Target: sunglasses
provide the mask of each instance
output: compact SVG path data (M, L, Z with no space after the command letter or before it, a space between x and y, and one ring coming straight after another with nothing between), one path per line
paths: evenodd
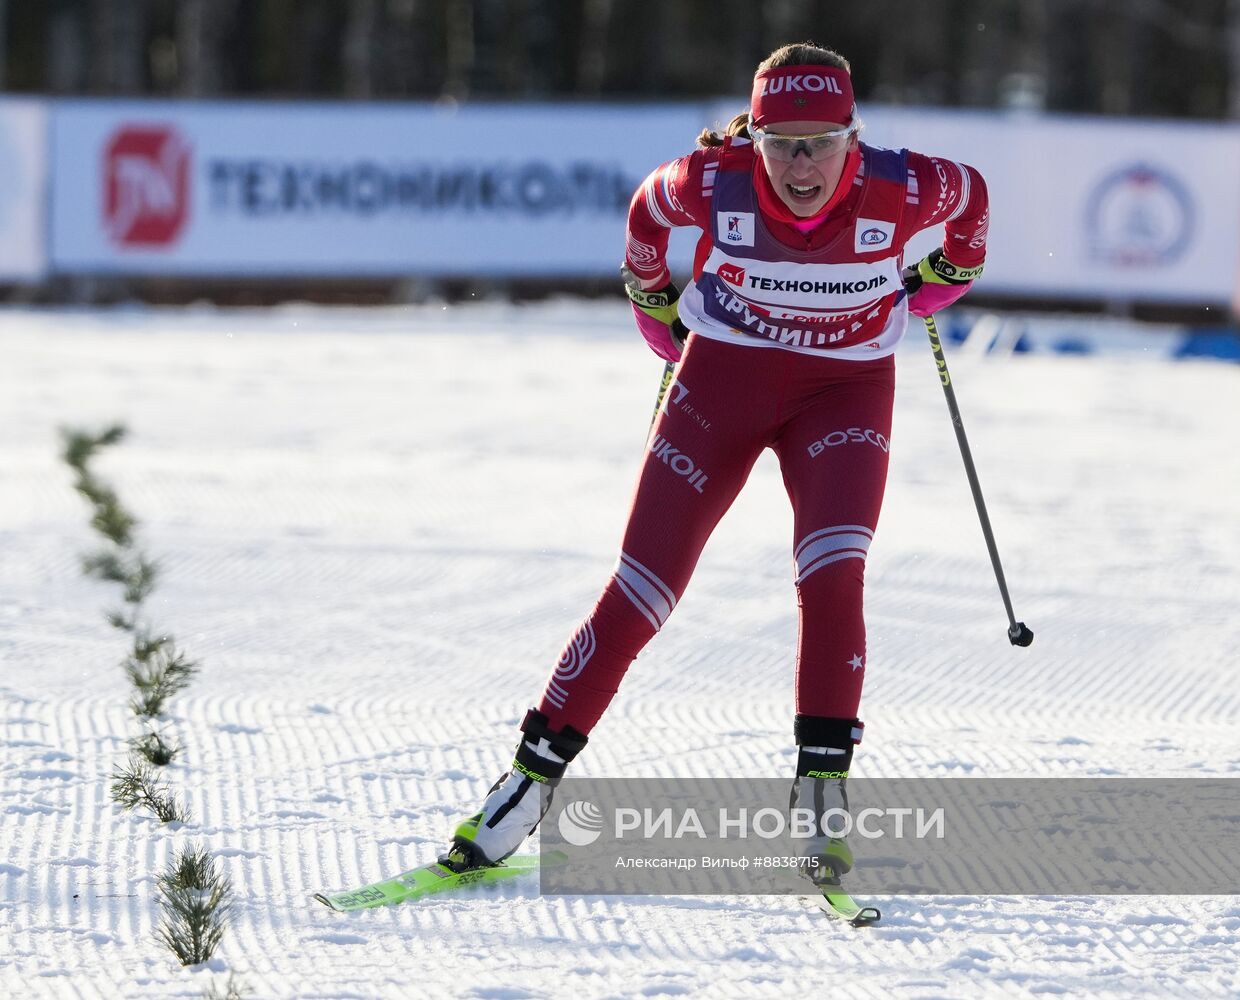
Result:
M775 160L790 162L803 150L813 161L824 160L844 149L852 135L859 133L863 127L861 120L854 115L853 123L842 129L806 134L779 134L768 132L750 125L748 131L757 148L764 154Z

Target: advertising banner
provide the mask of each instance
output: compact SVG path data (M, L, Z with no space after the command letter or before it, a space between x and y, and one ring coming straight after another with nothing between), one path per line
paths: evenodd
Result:
M72 272L222 276L611 276L617 272L628 200L641 179L658 164L689 151L701 126L726 122L744 101L704 105L433 105L67 101L52 106L51 260L57 270ZM984 174L992 201L989 252L981 287L998 294L1150 302L1231 303L1240 271L1240 131L1235 126L862 106L867 143L908 148L973 164ZM679 275L688 271L696 233L673 233L670 262ZM909 247L909 260L922 255L942 240L942 228L921 234ZM9 196L7 212L42 200ZM32 237L17 241L28 255L40 242ZM0 138L0 163L13 158Z
M47 107L43 102L32 100L0 98L0 281L37 281L45 274L47 267L45 239L47 201L46 186Z
M700 124L700 109L684 106L636 109L619 106L479 106L69 101L56 104L53 119L52 255L56 268L69 271L213 275L618 275L628 201L642 178L660 163L690 149Z
M1093 298L1140 301L1229 303L1236 288L1240 259L1240 129L1231 126L1114 119L934 111L926 109L862 108L867 142L891 148L904 147L972 164L984 174L990 195L991 213L986 271L979 282L988 292L1059 298ZM941 227L909 245L914 260L941 242Z

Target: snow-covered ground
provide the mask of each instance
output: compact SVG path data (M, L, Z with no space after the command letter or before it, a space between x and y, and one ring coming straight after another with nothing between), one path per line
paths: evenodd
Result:
M235 970L247 997L708 997L1237 996L1240 901L1232 897L933 897L885 899L883 924L860 932L829 922L798 897L544 898L520 880L466 897L340 916L309 900L311 892L367 880L428 860L509 759L516 723L611 568L660 371L618 304L348 311L0 312L0 996L192 997ZM1235 512L1240 489L1240 369L1226 364L1070 357L958 358L952 368L1018 613L1038 634L1030 650L1012 646L928 349L915 332L902 355L889 496L868 566L870 669L856 773L873 776L1230 776L1239 772L1240 522ZM769 456L720 528L674 618L638 661L575 773L616 776L776 775L789 772L795 627L787 501ZM97 464L141 522L141 542L164 566L150 614L204 663L201 677L173 704L168 728L186 750L169 774L192 819L176 830L110 804L107 778L136 731L119 665L125 640L102 620L115 588L81 577L77 558L92 545L86 509L58 458L58 425L98 426L119 419L132 434ZM175 848L195 840L210 846L236 884L236 916L213 963L186 971L157 940L154 880Z

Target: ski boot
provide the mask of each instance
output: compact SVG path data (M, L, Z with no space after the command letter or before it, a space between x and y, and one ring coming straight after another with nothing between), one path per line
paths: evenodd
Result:
M555 733L548 726L547 717L535 709L530 709L519 728L524 737L517 748L511 771L503 775L492 787L480 811L461 822L455 830L450 848L438 863L455 872L497 865L514 852L533 831L549 808L555 786L559 783L568 765L587 743L587 738L571 727Z
M799 750L796 776L791 791L789 808L790 824L796 855L805 860L798 872L821 888L839 887L842 876L853 868L853 856L845 835L851 826L846 783L855 744L860 742L863 725L859 720L796 715L795 734Z

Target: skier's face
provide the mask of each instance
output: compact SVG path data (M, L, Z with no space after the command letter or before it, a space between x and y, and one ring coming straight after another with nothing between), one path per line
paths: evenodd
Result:
M793 121L773 124L761 130L764 137L756 145L773 188L784 203L798 217L809 218L820 212L835 191L843 171L848 152L857 145L856 133L852 133L828 140L811 138L792 144L792 159L787 159L790 143L779 143L779 148L772 148L778 141L777 136L795 136L814 137L847 131L848 125L817 121Z

